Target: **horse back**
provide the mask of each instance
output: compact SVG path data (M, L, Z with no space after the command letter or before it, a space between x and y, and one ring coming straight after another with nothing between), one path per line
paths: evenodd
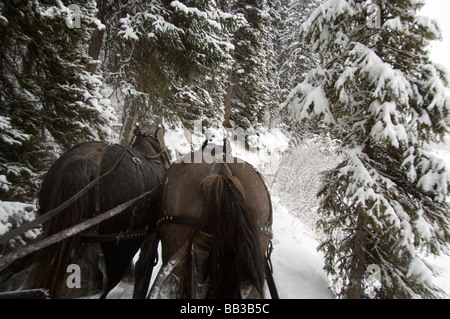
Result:
M188 163L180 162L171 166L164 178L165 186L161 196L160 209L162 216L174 216L186 218L193 221L198 220L202 217L203 206L204 200L201 185L202 180L209 175L214 170L213 165L224 165L219 163ZM272 220L272 209L270 195L264 182L260 174L249 164L245 162L236 160L227 164L231 174L239 180L242 186L248 209L253 218L257 224L262 226L266 225L270 227ZM162 251L163 263L167 263L169 260L188 239L195 226L182 223L163 223L160 228L160 234L163 248ZM261 232L259 237L261 244L261 249L264 253L271 238Z

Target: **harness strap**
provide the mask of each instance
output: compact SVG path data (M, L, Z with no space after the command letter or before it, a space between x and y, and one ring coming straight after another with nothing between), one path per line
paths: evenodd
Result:
M42 289L31 289L29 290L25 290L6 292L0 292L0 299L49 299L49 294L48 290Z
M154 232L145 239L141 246L141 250L139 258L135 265L135 282L133 295L132 299L144 299L146 298L152 276L153 270L158 262L158 246L160 239L158 233Z
M163 215L157 222L157 227L161 226L163 224L170 223L177 224L181 224L190 226L194 226L198 224L200 220L196 218L184 216L175 216ZM267 236L271 239L273 238L273 233L271 227L266 225L258 225L258 232Z
M103 157L107 148L111 147L108 145L104 145L84 155L83 158L87 159L95 155L97 156L96 162L98 167L95 179L99 179L101 171ZM100 182L94 186L94 216L98 216L100 213L101 208L100 197Z
M160 218L157 222L157 227L158 227L162 224L168 223L181 224L192 226L194 226L198 224L199 223L199 219L191 217L185 216L173 216L165 215Z
M133 231L129 231L110 234L84 233L80 234L81 239L83 242L92 243L116 242L123 240L130 240L142 238L146 236L149 232L147 228L143 230Z
M14 238L24 233L29 230L33 229L57 215L67 208L86 193L92 188L103 178L111 173L116 167L120 162L126 153L129 149L128 147L124 147L124 148L120 155L116 160L110 169L104 174L98 177L91 182L61 205L25 224L1 236L0 237L0 244L5 243Z
M26 256L33 252L63 240L67 238L80 233L85 230L119 214L133 205L138 201L155 192L161 184L159 184L151 190L116 207L102 214L71 227L38 241L25 246L23 246L8 254L0 257L0 271L4 270L7 266L15 260Z
M271 263L269 258L265 258L266 262L266 279L268 286L272 299L280 299L273 275L272 269L270 265L270 263Z

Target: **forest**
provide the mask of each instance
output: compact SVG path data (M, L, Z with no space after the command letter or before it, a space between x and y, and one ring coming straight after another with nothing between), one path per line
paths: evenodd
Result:
M317 231L323 234L319 249L325 256L325 270L331 279L334 293L338 298L437 298L441 292L429 279L435 272L422 256L450 254L450 219L448 203L450 171L443 160L433 155L429 145L443 142L450 128L449 75L430 60L427 49L429 42L440 38L440 28L430 19L417 14L424 0L187 0L181 1L159 0L48 0L5 0L0 6L0 235L33 218L40 184L48 168L61 154L81 142L95 140L124 144L131 142L134 123L162 123L168 130L181 127L192 131L197 120L206 128L242 129L249 133L248 146L275 127L289 138L291 148L308 138L325 138L332 141L339 161L323 171L319 193L320 203L317 213ZM375 289L365 289L369 265L379 265L381 275ZM291 168L301 170L301 152L292 152ZM37 235L35 231L10 244L22 245Z

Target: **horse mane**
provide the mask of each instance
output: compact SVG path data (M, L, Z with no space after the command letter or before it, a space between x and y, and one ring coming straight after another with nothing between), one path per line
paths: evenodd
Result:
M209 252L209 258L206 274L209 278L208 298L240 298L240 284L249 282L253 284L261 296L263 295L264 269L264 260L258 238L257 224L255 218L249 211L243 187L239 179L222 171L212 174L202 180L201 185L204 197L204 202L201 221L191 235L191 243L202 233L206 233L212 235ZM188 271L186 277L190 276ZM185 283L189 284L190 280Z

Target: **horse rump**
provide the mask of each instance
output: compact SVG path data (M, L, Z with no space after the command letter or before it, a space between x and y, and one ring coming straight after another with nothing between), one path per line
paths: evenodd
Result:
M209 175L202 180L201 185L204 198L202 217L192 236L192 241L207 237L208 241L207 245L209 252L204 275L209 278L209 288L207 298L241 298L241 284L249 283L255 287L259 295L263 296L264 270L264 257L261 251L256 220L248 208L243 187L239 179L231 175L219 173Z
M75 158L57 162L48 172L43 182L39 195L39 202L40 206L39 213L41 215L61 205L96 178L98 171L98 164L90 158ZM49 246L39 251L36 256L37 268L31 275L30 281L34 282L33 287L38 288L48 289L51 297L56 296L62 297L61 292L57 292L62 282L65 284L65 279L63 282L63 276L67 274L67 267L74 256L76 248L79 242L79 236L72 236L58 243ZM94 208L91 192L88 192L72 204L66 209L43 224L43 236L46 237L80 223L86 217L84 212L92 212Z

